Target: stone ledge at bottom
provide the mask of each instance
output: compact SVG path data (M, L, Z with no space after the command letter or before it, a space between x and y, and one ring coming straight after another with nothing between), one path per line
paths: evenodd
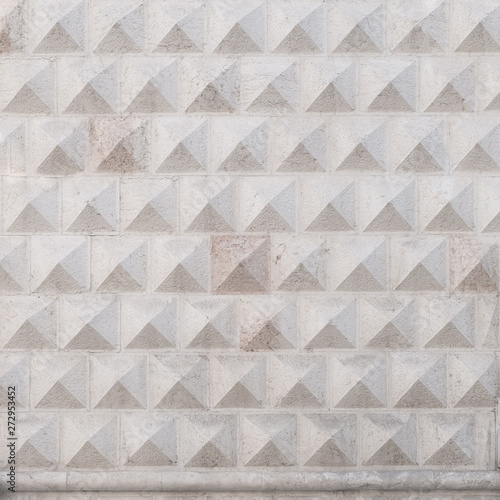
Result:
M322 472L278 472L274 471L236 472L229 471L185 472L133 472L123 471L101 472L71 472L25 472L17 474L17 492L75 492L92 491L105 492L109 491L130 492L288 492L382 491L418 492L433 491L473 491L500 492L500 471L366 471ZM0 482L0 493L6 489L5 481Z

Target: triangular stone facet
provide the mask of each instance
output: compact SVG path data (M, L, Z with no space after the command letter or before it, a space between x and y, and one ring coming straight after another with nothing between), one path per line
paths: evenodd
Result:
M95 89L90 83L87 83L79 94L78 93L75 97L64 111L63 114L114 114L114 111L109 104Z
M306 345L306 349L325 348L331 348L335 349L342 348L353 348L354 346L337 327L330 323L327 323L313 339Z
M489 275L481 261L467 275L460 283L456 289L457 291L473 293L494 293L499 290L494 278Z
M0 266L0 290L8 292L20 292L24 289L12 278L12 276L8 273Z
M185 465L188 467L229 467L234 466L234 463L225 456L211 441L204 445L202 449Z
M287 466L294 465L278 448L272 441L269 441L258 453L253 456L251 460L244 465L249 466L258 466L262 467L277 466Z
M253 232L267 232L271 233L276 232L292 232L293 228L288 224L269 202L255 218L246 229L246 231Z
M150 80L146 84L126 109L126 113L172 113L176 111L173 107Z
M295 268L295 269L282 283L278 288L279 290L288 291L323 291L325 290L324 286L319 283L318 279L314 277L308 269L301 263Z
M429 106L425 111L428 112L462 112L473 111L472 109L463 97L459 93L451 83L448 83L445 87Z
M191 232L234 232L234 229L229 224L210 203L207 203L202 210L190 224L186 231Z
M214 408L262 408L262 402L257 399L241 382L237 382L232 388L217 404Z
M372 231L377 232L404 232L413 231L412 227L396 209L392 203L387 203L383 209L379 213L366 228L364 231L368 232Z
M82 168L72 160L60 146L56 146L40 165L37 170L37 173L48 175L67 175L81 172Z
M247 351L272 350L293 349L294 347L273 324L271 321L268 321L261 329L247 344L243 346L243 349Z
M114 229L102 215L91 205L87 204L83 211L82 211L67 230L71 232L86 232L113 231Z
M282 399L279 404L280 407L316 407L316 408L324 406L310 391L303 383L297 382L294 386Z
M336 406L339 408L380 408L385 406L360 380L342 399Z
M147 323L135 337L126 347L126 349L162 349L175 347L161 332L150 323Z
M94 51L96 53L133 53L140 52L141 49L117 22L113 26L102 40Z
M395 405L396 408L442 408L446 406L419 380L412 385L412 386L399 400Z
M52 293L74 293L82 291L84 287L71 276L61 264L57 264L36 290L37 292Z
M334 52L340 53L341 52L365 52L376 53L381 51L377 46L359 25L356 25L335 49Z
M87 441L84 445L79 451L70 461L66 466L71 469L76 468L100 468L107 469L113 465L96 449L94 445Z
M166 172L195 172L204 170L203 166L199 163L184 145L181 141L172 151L156 171L157 173Z
M49 460L27 440L17 451L16 456L16 463L18 467L24 467L44 469L50 468L54 464Z
M211 349L224 348L228 348L233 347L223 334L209 322L205 326L196 336L190 343L188 347L191 348Z
M73 409L84 408L85 406L58 381L45 395L36 406L38 408L62 408Z
M301 142L296 147L290 155L285 160L278 169L279 172L318 172L316 171L324 172L324 168L319 162Z
M133 173L144 170L144 167L135 158L132 151L125 147L123 140L117 144L109 154L98 166L97 171L100 172L125 173Z
M437 41L428 34L423 31L420 25L416 25L401 41L394 50L396 52L407 52L411 53L415 52L422 53L427 53L440 52L444 49L437 43Z
M452 206L451 203L447 203L427 226L424 231L443 231L447 232L460 231L471 231L471 229L461 217L457 213Z
M469 34L455 51L460 52L496 52L500 51L500 47L483 25L482 23L479 23Z
M486 227L482 232L500 232L500 211L489 223Z
M141 232L173 232L172 228L165 220L149 202L135 218L127 228L126 231Z
M65 349L84 350L111 350L115 347L103 337L90 324L86 324L67 345Z
M240 142L229 155L221 164L217 170L220 171L232 171L230 172L245 171L256 172L265 170L264 169L263 165L257 161L257 160L243 143Z
M475 171L479 172L486 171L498 171L500 167L478 142L457 166L456 170L461 171Z
M77 52L81 52L82 48L79 45L58 22L52 28L34 50L34 53L58 53Z
M209 83L205 88L188 107L187 112L214 112L229 113L234 111L234 107L225 99L212 83Z
M305 464L306 466L337 467L353 466L355 464L335 443L332 439L327 440Z
M200 52L200 48L195 44L179 26L176 23L173 27L162 40L155 49L154 52L171 53L187 52L189 53Z
M306 229L306 231L317 231L321 232L330 231L351 231L354 229L336 209L330 202L315 219L309 225Z
M119 382L116 382L94 407L100 409L144 409L143 405Z
M343 282L339 285L337 289L343 291L383 291L384 289L381 285L361 262Z
M225 53L235 53L239 54L253 52L262 52L261 48L257 45L254 41L240 25L241 24L236 23L220 43L214 51L214 52Z
M454 407L469 407L473 408L486 407L494 407L496 403L495 396L490 393L478 379L473 385L460 400Z
M421 143L419 143L400 164L397 169L399 171L421 173L426 173L442 171L442 168L433 157Z
M368 108L369 111L398 111L411 112L415 110L412 107L391 82L378 94L378 95L371 103Z
M358 170L363 171L374 170L379 171L383 171L384 169L365 147L363 144L359 143L340 165L337 170L347 170L354 171Z
M56 232L56 228L54 228L52 224L29 203L28 203L9 228L8 231L16 233L37 232Z
M500 110L500 93L498 93L485 109L485 111L496 111Z
M179 263L156 290L157 292L188 293L200 293L206 291L186 269Z
M273 52L276 53L302 53L306 52L311 53L320 52L319 48L299 24L297 24L282 41Z
M464 451L451 439L450 439L424 463L427 465L447 466L466 465L471 465L474 463L472 459L466 455Z
M471 343L450 320L425 346L427 348L470 348L474 346Z
M26 83L7 105L2 112L13 113L26 113L47 114L51 114L52 110L41 100L29 86Z
M173 461L168 457L154 444L148 439L141 448L134 453L127 462L126 465L137 466L148 466L155 467L173 465Z
M143 290L143 286L136 281L121 264L118 264L98 288L98 291L117 292L137 292Z
M392 322L390 322L382 328L365 346L369 348L382 349L407 349L412 347L412 345L404 335L394 326Z
M364 462L364 465L398 466L407 465L415 465L415 462L409 458L393 440L389 439L370 459Z
M248 293L266 293L266 290L262 284L258 282L254 276L250 272L242 263L239 263L235 269L231 273L217 289L217 293L241 293L245 294Z
M307 110L309 112L348 112L354 109L347 101L333 84L329 83L325 89L321 93L314 101Z
M249 111L255 111L276 110L290 112L294 112L293 108L271 83L262 91L262 92L252 103L247 109Z
M32 324L29 320L26 320L6 344L5 347L11 349L51 349L55 347L54 343L45 338Z
M204 408L204 405L178 381L170 390L155 407L155 409L195 409Z
M431 291L443 290L443 287L429 271L420 262L404 279L396 288L397 291L402 290L415 291L433 290Z

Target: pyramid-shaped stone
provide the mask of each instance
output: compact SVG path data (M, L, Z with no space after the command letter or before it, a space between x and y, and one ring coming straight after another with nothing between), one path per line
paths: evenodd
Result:
M382 286L361 262L339 286L337 289L343 291L381 291L385 289Z
M350 231L354 229L330 202L322 211L309 225L306 229L306 231L318 231L322 232L327 231Z
M236 23L220 43L214 51L214 52L225 53L235 53L239 54L253 52L262 52L261 49L241 26L239 23Z
M434 465L441 466L446 465L450 466L455 465L472 465L474 462L451 438L425 462L425 465Z
M1 266L0 268L0 290L10 292L20 292L24 289L14 280L10 274L5 271Z
M49 460L34 446L27 440L17 451L16 456L16 465L19 467L46 469L51 467L54 464Z
M176 23L154 50L154 52L176 53L183 52L191 53L200 52L200 49Z
M448 83L445 87L429 106L424 110L427 112L441 112L445 111L450 112L460 112L473 111L469 105L452 84Z
M385 206L367 227L364 231L389 232L387 231L402 232L413 231L412 227L400 213L399 213L391 202L385 205Z
M99 165L97 169L98 172L127 173L134 173L139 170L145 170L142 164L137 161L133 154L133 151L126 147L123 140L117 144L109 154Z
M5 347L9 349L51 349L55 347L54 343L45 338L33 325L29 320L26 320L6 344Z
M297 24L282 41L273 52L276 53L309 53L320 52L319 48L299 24Z
M331 348L335 349L342 348L353 348L354 346L336 326L328 322L313 339L306 345L306 349L325 348Z
M384 349L390 348L393 349L407 349L412 347L412 345L404 335L396 328L392 322L388 322L366 345L367 348Z
M188 467L229 467L234 466L234 463L225 456L211 441L204 445L186 465Z
M114 349L114 346L109 342L89 324L86 324L67 345L65 349L84 350L109 350Z
M320 402L315 395L313 395L307 387L301 382L297 382L294 386L282 399L279 404L280 407L322 407L323 403Z
M106 469L113 466L88 440L66 466L71 469L78 468L87 468Z
M206 291L186 269L179 263L174 269L160 285L156 290L157 292L188 293L200 293Z
M266 293L266 289L264 287L251 273L244 265L243 263L239 263L236 267L217 289L217 293L223 294L224 293L238 293L242 294L249 293Z
M10 232L20 233L31 232L56 232L56 228L39 212L35 209L31 203L28 203L11 225L8 230Z
M165 220L149 202L135 218L126 229L127 231L142 232L173 232L172 228Z
M234 230L216 209L208 202L202 210L190 224L186 231L191 232L234 232Z
M205 88L195 99L190 105L187 110L187 112L224 112L229 113L234 111L234 107L229 103L215 87L211 82Z
M391 81L377 96L368 107L368 111L398 111L411 112L415 110L412 107L404 97L400 93L393 84Z
M125 388L121 382L116 382L100 400L95 407L99 409L144 409L143 405Z
M265 168L263 166L248 149L241 141L221 164L218 169L218 171L229 171L233 172L242 171L249 171L254 172L261 171Z
M114 229L104 217L91 205L87 203L87 204L68 229L68 231L73 232L114 231Z
M447 232L458 231L471 231L471 229L461 217L457 213L451 204L452 203L447 203L427 226L424 231L443 231Z
M34 50L34 53L58 53L77 52L81 52L82 48L68 33L61 25L58 21L51 29Z
M471 343L450 320L425 346L427 348L444 348L448 347L459 348L470 348L474 346Z
M269 202L249 225L246 229L246 231L255 232L294 232L293 228L283 218Z
M203 171L204 169L202 165L195 158L189 151L182 142L175 147L169 155L162 163L156 172L158 173L165 172L190 172Z
M421 291L426 290L433 290L431 291L443 290L443 287L429 271L425 267L422 263L419 263L404 279L396 288L396 290Z
M278 91L274 86L270 83L262 92L252 103L247 109L249 111L259 111L272 109L289 112L294 112L294 110L290 104Z
M279 290L288 291L324 291L325 289L323 285L319 283L318 279L312 275L310 271L305 267L303 263L300 263L295 269L282 283L278 288Z
M364 52L377 53L381 51L377 46L360 26L356 25L335 49L334 52L340 53L341 52Z
M366 148L363 144L359 143L340 165L337 170L347 170L351 171L360 170L372 170L383 171L384 169Z
M143 289L142 285L136 281L122 265L119 263L98 288L97 290L101 292L103 291L114 292L134 292L142 291Z
M309 172L324 171L323 167L320 163L301 142L296 147L293 151L284 161L278 169L279 172Z
M456 170L461 171L475 171L479 172L486 171L498 171L500 167L478 142L462 160L458 165Z
M191 348L211 349L224 348L229 348L233 346L230 343L226 338L213 324L209 322L203 328L190 343L188 347Z
M399 171L421 173L428 173L442 171L442 168L433 157L421 143L419 143L400 164L397 169Z
M294 347L282 334L280 330L276 328L272 321L268 321L259 331L243 348L244 350L249 351L268 350L293 349Z
M76 293L82 291L84 287L73 278L59 262L53 269L36 290L37 292L50 293Z
M54 385L43 397L36 406L38 408L61 408L72 409L85 408L85 405L83 404L58 381Z
M2 112L11 113L26 113L47 114L51 114L52 110L44 103L30 87L28 84L25 84L7 105Z
M473 408L486 407L494 407L496 403L495 396L490 393L478 379L473 385L460 400L454 407L469 407Z
M469 34L455 51L460 52L496 52L500 51L500 45L497 43L486 29L482 23L479 23Z
M177 382L155 407L155 409L195 409L204 408L204 405L190 392L179 382Z
M114 114L114 111L110 105L96 90L90 83L87 83L81 91L74 98L64 111L64 114Z
M354 109L333 84L334 83L329 83L327 86L308 108L307 112L348 112Z
M136 43L117 22L113 26L102 40L94 51L96 53L129 53L140 52L141 48Z
M395 52L405 52L414 53L412 52L425 53L440 52L443 50L436 40L428 34L417 24L403 39L395 48Z
M237 382L231 389L217 404L214 408L260 408L264 405L240 382Z
M59 146L56 146L40 165L37 170L37 173L47 175L69 175L81 172L81 167L69 157L67 153Z
M496 281L486 270L482 262L479 262L467 275L460 283L456 289L457 291L475 293L494 293L498 291L498 287Z
M277 466L287 466L294 465L279 449L272 441L269 441L258 453L254 455L250 461L245 464L247 466L258 466L262 467Z
M128 345L127 344L126 349L162 349L175 347L159 330L150 323L147 323Z
M151 81L148 81L127 108L125 112L128 113L172 113L176 111L173 107L167 100L163 94L159 91Z
M412 386L399 400L395 405L396 408L442 408L446 406L419 380L412 385Z
M414 461L410 459L392 439L389 439L371 458L364 462L364 465L400 466L404 465L408 466L415 465Z
M305 464L306 466L327 467L343 467L356 465L337 445L332 439L327 440Z
M380 408L385 406L382 403L366 386L363 382L359 381L342 399L336 406L340 408Z
M126 465L137 466L146 466L155 467L173 465L173 461L162 452L151 440L147 440L141 447L141 448L134 453L127 462Z

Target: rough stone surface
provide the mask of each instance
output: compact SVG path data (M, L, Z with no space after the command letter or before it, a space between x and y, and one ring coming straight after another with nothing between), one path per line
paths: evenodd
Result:
M0 500L5 499L7 389L16 385L18 497L27 500L69 499L259 499L266 500L499 499L500 283L500 2L496 0L96 0L0 0Z

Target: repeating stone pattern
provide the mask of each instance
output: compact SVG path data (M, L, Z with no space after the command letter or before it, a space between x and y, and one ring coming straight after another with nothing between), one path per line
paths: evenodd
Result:
M7 387L17 385L19 469L23 471L266 470L491 470L495 468L495 408L499 398L500 86L500 3L496 0L246 0L3 0L0 6L0 320L0 407L5 407ZM30 500L49 497L26 493Z

